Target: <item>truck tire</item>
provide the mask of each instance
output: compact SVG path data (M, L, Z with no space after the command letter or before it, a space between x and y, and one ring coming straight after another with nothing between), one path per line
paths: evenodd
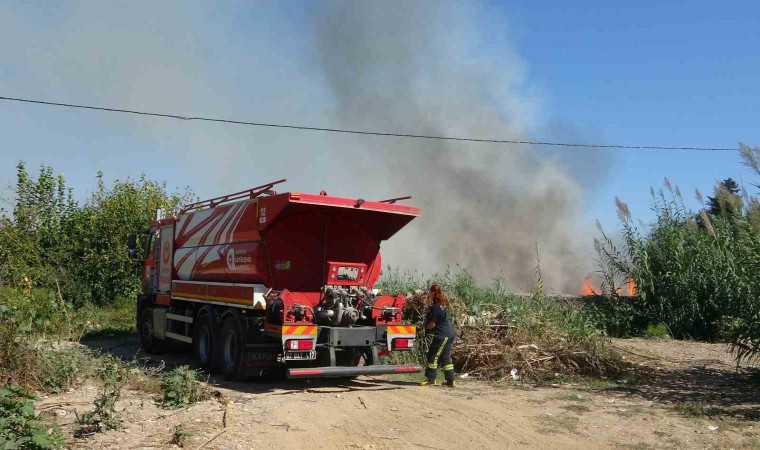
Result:
M244 368L245 346L243 327L242 322L237 311L225 316L222 323L219 341L219 364L222 373L228 381L238 381L244 379Z
M202 313L198 318L194 326L193 344L194 356L197 365L207 372L212 373L218 371L219 363L217 339L217 335L213 319L209 313Z
M165 348L165 342L156 338L154 333L153 314L153 308L144 308L141 314L138 326L138 330L140 337L140 343L143 350L149 354L155 354L163 352Z

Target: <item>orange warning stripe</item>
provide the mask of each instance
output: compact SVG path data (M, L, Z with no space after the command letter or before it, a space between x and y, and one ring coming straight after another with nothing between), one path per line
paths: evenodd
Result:
M387 334L416 334L416 326L410 325L405 326L401 325L389 325L387 328Z
M284 335L317 335L317 326L313 325L283 325L281 333Z

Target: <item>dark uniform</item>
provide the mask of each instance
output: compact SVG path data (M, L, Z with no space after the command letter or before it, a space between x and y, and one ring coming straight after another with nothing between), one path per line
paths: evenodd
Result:
M427 359L426 378L433 380L437 377L437 371L440 365L444 371L446 381L453 381L455 373L451 357L451 352L455 337L455 333L453 325L447 311L439 303L433 303L426 317L425 324L435 321L435 328L433 328L433 338L428 353Z

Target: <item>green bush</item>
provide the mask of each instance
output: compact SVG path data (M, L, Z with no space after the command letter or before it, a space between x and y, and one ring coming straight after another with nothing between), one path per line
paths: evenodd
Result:
M584 306L584 310L590 321L597 330L602 334L613 337L629 337L641 335L646 324L646 320L639 316L636 304L639 299L635 297L631 297L623 298L615 296L599 296L597 297L587 298Z
M61 301L52 290L43 288L28 290L24 289L0 286L0 319L14 324L20 332L58 333L64 331L67 325L66 317L72 306Z
M665 339L670 337L669 331L667 326L661 322L657 324L649 324L646 329L644 333L644 337L652 339Z
M6 385L0 389L0 449L56 449L63 448L64 442L61 432L56 423L51 426L46 425L35 413L35 402L37 398L18 386L12 385Z
M97 189L81 204L75 200L62 175L55 176L51 167L42 166L36 179L30 176L23 162L17 166L16 196L12 211L0 211L0 286L10 286L30 292L37 288L44 288L77 307L87 304L108 305L118 298L133 298L139 286L141 266L132 263L128 258L125 244L128 234L144 230L153 218L158 207L170 211L194 197L189 193L168 193L165 184L147 180L144 176L139 179L116 180L110 187L106 186L102 173L97 174Z
M636 227L626 204L616 198L622 226L622 242L619 246L603 232L596 245L607 292L615 297L617 282L631 277L636 281L639 299L630 311L620 311L641 322L665 324L674 338L691 338L711 341L728 338L739 359L752 359L760 349L760 267L760 230L755 226L758 200L748 195L740 196L721 185L717 187L709 211L705 209L695 212L685 207L680 190L666 180L664 189L652 193L652 208L657 221L644 231ZM741 150L746 162L760 175L760 147L751 148L742 145Z
M208 390L200 381L200 377L198 372L189 368L188 366L179 366L162 377L161 387L163 394L163 406L171 408L194 403L208 399L210 395Z

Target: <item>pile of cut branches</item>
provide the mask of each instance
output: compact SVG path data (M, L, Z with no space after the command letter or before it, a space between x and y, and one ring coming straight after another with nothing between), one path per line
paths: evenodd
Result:
M563 299L538 296L505 295L497 304L481 304L474 308L461 298L451 296L449 309L457 332L457 340L453 349L453 360L458 373L467 373L473 377L492 380L527 379L538 381L551 379L560 375L605 376L614 374L622 368L622 360L593 329L588 328L580 309ZM430 302L423 291L415 291L406 296L404 315L407 320L421 325Z

